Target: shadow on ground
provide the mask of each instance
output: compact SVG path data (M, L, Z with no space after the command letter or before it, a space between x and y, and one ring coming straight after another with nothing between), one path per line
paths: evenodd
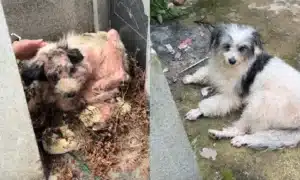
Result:
M189 109L197 107L200 98L200 86L196 86L192 85L184 86L181 82L182 75L193 72L195 72L195 67L182 74L178 75L179 72L207 55L208 40L210 35L209 29L205 26L193 24L193 21L201 19L203 22L210 23L223 22L246 23L254 26L259 30L262 35L267 51L284 59L293 66L299 69L298 65L300 46L300 2L295 0L225 0L221 1L213 0L202 0L197 2L193 1L187 3L193 10L188 17L159 25L152 25L151 30L151 38L153 46L161 59L164 67L164 71L167 78L178 109L182 118ZM200 170L204 180L224 179L225 180L281 180L283 179L296 180L300 179L300 149L287 149L274 151L268 150L257 151L244 148L235 148L231 146L228 140L219 141L215 141L208 138L207 128L221 128L238 118L239 113L235 113L227 117L215 119L204 118L199 121L193 122L189 122L183 121L187 133L193 149L197 156ZM215 149L218 153L215 161L200 157L200 150L205 147ZM186 51L178 49L179 43L188 38L192 39L192 43ZM166 47L169 43L173 48L176 54L171 54ZM205 64L201 63L198 67Z

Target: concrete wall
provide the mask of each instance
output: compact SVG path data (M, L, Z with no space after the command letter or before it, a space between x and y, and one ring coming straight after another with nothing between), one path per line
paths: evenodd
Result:
M148 19L149 8L150 0L111 0L111 12L110 10L111 27L119 31L121 37L130 55L136 55L136 58L139 62L141 66L145 68L146 64L147 43Z
M148 79L150 79L149 87L150 95L149 99L150 105L150 175L150 179L157 180L201 180L200 172L199 172L195 154L192 149L190 144L181 119L172 95L167 81L162 70L160 61L155 52L151 51L151 58L146 66L150 70Z
M94 15L94 29L95 31L104 30L108 30L110 25L109 24L110 17L109 12L110 5L109 1L111 0L93 0L93 4L94 10L93 9Z
M147 16L151 15L150 14L150 0L142 0L144 7L144 11Z
M18 34L23 38L33 38L56 39L63 33L73 29L79 32L86 32L94 30L93 13L93 0L24 0L2 0L3 5L10 33L14 32ZM98 11L105 15L105 11L108 13L108 8L101 7L104 11ZM103 5L103 3L99 3L99 5ZM100 0L101 2L105 1Z
M14 180L43 180L43 173L38 150L27 106L16 61L10 43L10 39L8 35L8 28L6 24L0 0L0 32L1 36L0 47L0 52L1 56L0 61L0 132L0 153L1 157L0 162L0 169L1 179Z

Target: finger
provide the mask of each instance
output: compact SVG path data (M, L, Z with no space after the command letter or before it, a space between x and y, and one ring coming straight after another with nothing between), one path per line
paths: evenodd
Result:
M43 41L43 42L40 43L40 47L43 47L47 45L47 43Z
M43 42L43 39L37 39L35 40L26 40L30 43L39 44L39 43Z
M39 39L37 40L30 40L27 42L27 46L30 47L35 48L39 48L45 46L47 43L42 40L44 39Z
M17 41L13 43L13 46L14 52L17 58L21 60L25 59L29 59L33 57L38 50L40 48L44 46L45 44L42 39L34 40L28 40L24 39L26 40Z

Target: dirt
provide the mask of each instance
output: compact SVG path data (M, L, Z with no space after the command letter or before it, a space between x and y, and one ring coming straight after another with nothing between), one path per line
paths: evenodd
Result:
M145 76L144 71L133 63L131 75L134 77L130 83L122 87L119 97L131 106L130 112L124 113L121 108L116 108L112 116L102 129L97 131L87 128L79 119L80 110L78 111L66 113L57 110L54 105L40 106L39 111L31 115L35 132L37 139L45 170L48 175L60 180L89 179L148 179L149 175L149 159L148 144L149 124L146 97L144 90ZM80 145L78 149L61 155L50 155L45 152L42 146L43 131L47 128L54 128L63 125L67 125L75 133L76 138ZM25 93L28 101L34 95L33 91L26 90Z
M168 68L168 72L164 72L169 82L170 88L179 111L182 118L190 109L195 108L203 97L201 96L200 89L205 86L189 85L183 85L181 79L183 75L194 72L199 67L206 64L201 62L197 67L193 68L186 72L178 75L179 72L207 55L208 40L210 35L209 29L207 25L222 22L245 23L255 26L262 35L265 48L269 53L283 58L286 62L299 69L300 34L299 23L300 16L299 1L287 0L264 0L260 1L240 0L225 0L221 1L213 0L188 0L185 5L193 8L188 16L172 21L166 22L161 25L151 25L151 35L153 46L161 60L164 68ZM277 180L288 179L297 180L300 176L299 157L300 148L290 149L283 149L274 151L270 150L253 150L245 148L233 148L228 140L215 141L209 138L207 131L209 128L218 129L228 125L239 117L240 111L223 118L202 118L198 121L190 122L183 120L184 125L193 149L196 155L201 174L204 180L217 180L221 179L228 180ZM177 47L182 40L193 37L191 49L184 53L181 61L174 61L173 56L168 53L163 47L164 44L171 44L175 51L179 51ZM215 161L201 157L200 153L203 148L210 148L216 150L217 154ZM196 25L193 21L200 21L202 25Z

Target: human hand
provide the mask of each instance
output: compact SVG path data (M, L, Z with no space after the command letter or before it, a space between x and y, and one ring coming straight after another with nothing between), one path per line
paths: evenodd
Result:
M36 40L31 40L23 39L25 40L16 41L12 44L13 48L13 50L17 59L24 60L32 58L37 53L38 49L46 45L46 41L45 43L42 39Z

